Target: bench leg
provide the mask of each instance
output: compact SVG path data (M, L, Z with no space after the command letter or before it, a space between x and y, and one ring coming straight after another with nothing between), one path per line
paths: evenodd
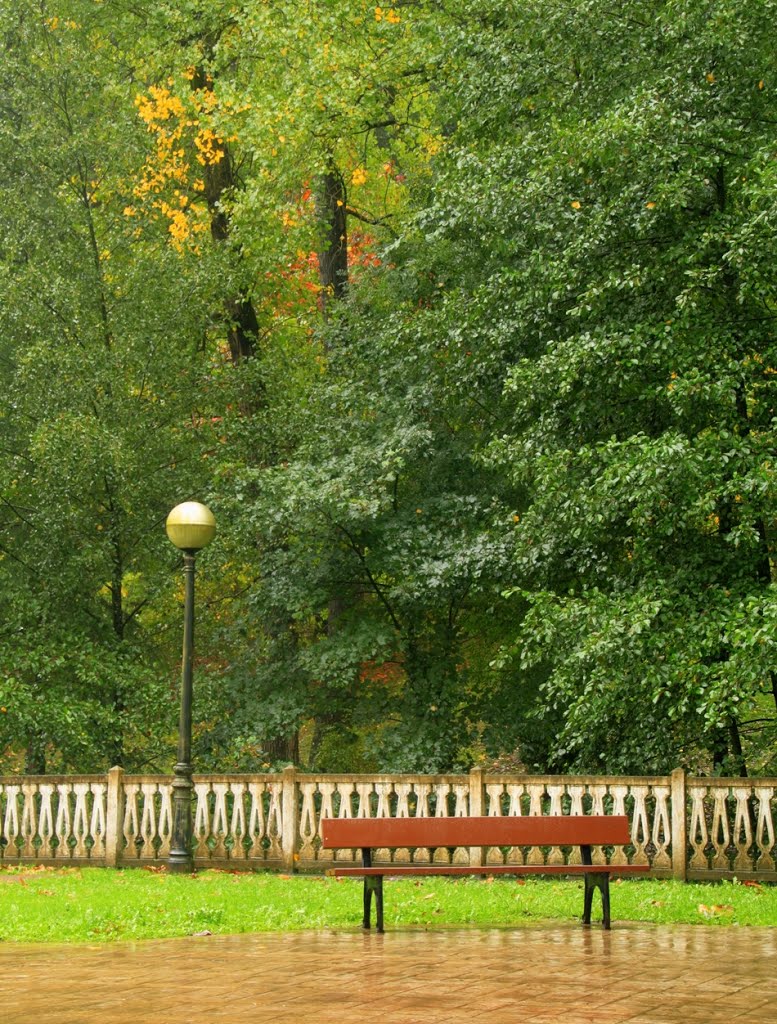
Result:
M376 929L378 933L383 933L383 876L365 876L364 880L363 903L363 930L371 930L371 905L373 893L375 897L376 921Z
M603 929L610 930L611 926L610 907L609 875L604 875L604 881L601 887L602 906L603 918Z
M590 925L591 921L591 916L594 886L589 881L590 877L587 873L584 877L584 911L582 920L584 925Z
M383 915L383 876L377 876L376 879L377 884L375 890L376 914L376 931L381 934L384 932Z
M374 890L373 883L373 879L365 875L363 889L363 922L362 926L364 930L370 930L371 924L371 907L372 895Z
M583 921L584 925L590 925L594 889L599 889L601 894L602 908L602 921L604 930L610 930L611 926L610 912L609 873L593 873L584 875L584 906Z

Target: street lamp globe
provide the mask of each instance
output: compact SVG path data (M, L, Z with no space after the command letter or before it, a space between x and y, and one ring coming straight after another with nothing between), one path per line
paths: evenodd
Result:
M206 505L195 501L186 501L176 506L169 514L166 521L166 531L169 539L177 547L185 551L197 551L208 545L214 538L216 531L216 523L214 515Z

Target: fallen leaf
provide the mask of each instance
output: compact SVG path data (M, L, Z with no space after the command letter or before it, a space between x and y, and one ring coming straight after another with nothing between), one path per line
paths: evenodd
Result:
M651 905L658 907L662 907L665 906L665 902L660 900L655 900L655 899L650 901Z
M709 918L722 915L722 914L733 913L733 906L729 905L716 905L708 906L700 903L697 908L698 911L701 915Z
M763 885L759 882L754 880L745 880L741 883L744 886L761 890Z

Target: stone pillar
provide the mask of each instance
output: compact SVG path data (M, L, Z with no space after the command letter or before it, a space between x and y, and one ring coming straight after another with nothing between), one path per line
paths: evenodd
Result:
M123 847L124 789L123 783L124 769L116 765L108 772L107 781L106 828L105 843L105 867L115 867L120 865Z
M686 773L684 769L678 768L673 771L671 777L671 840L673 877L678 880L685 881L687 876L687 809L686 786Z
M469 774L469 817L479 817L485 815L484 784L484 773L482 768L472 768ZM471 867L482 866L486 861L487 849L483 847L471 847L469 851L469 862Z
M282 779L282 837L281 842L284 868L290 872L296 871L299 840L299 813L298 788L296 778L296 770L292 765L283 770Z

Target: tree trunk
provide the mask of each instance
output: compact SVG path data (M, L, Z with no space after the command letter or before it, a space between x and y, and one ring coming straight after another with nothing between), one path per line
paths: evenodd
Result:
M219 140L219 149L224 153L216 162L205 162L203 175L205 187L204 191L210 214L210 225L211 237L216 244L229 243L230 229L229 217L224 204L238 184L229 145L225 140ZM252 299L246 294L228 296L224 301L224 308L228 323L227 334L231 360L236 364L255 355L258 333L258 321ZM193 91L213 93L213 81L202 66L195 70L191 83Z
M732 717L729 723L729 729L730 747L732 756L732 760L737 771L741 777L747 777L748 773L741 742L741 737L736 719Z
M25 752L25 775L42 775L46 773L46 737L41 733L31 729L27 738L27 744Z
M349 270L348 266L346 196L345 182L339 171L333 165L319 180L315 201L315 207L319 228L319 247L318 251L319 277L321 288L319 304L325 319L331 308L331 303L341 300L347 292Z
M273 765L284 762L299 765L299 736L296 730L292 733L282 736L273 737L266 742L266 750L268 758Z
M331 161L329 169L319 177L315 193L315 212L318 225L318 263L320 287L319 308L325 322L329 318L336 302L342 300L347 292L349 272L347 242L347 216L346 207L347 197L344 178ZM352 603L352 596L345 587L329 597L326 631L330 637L337 631L343 615ZM316 722L314 736L323 736Z

